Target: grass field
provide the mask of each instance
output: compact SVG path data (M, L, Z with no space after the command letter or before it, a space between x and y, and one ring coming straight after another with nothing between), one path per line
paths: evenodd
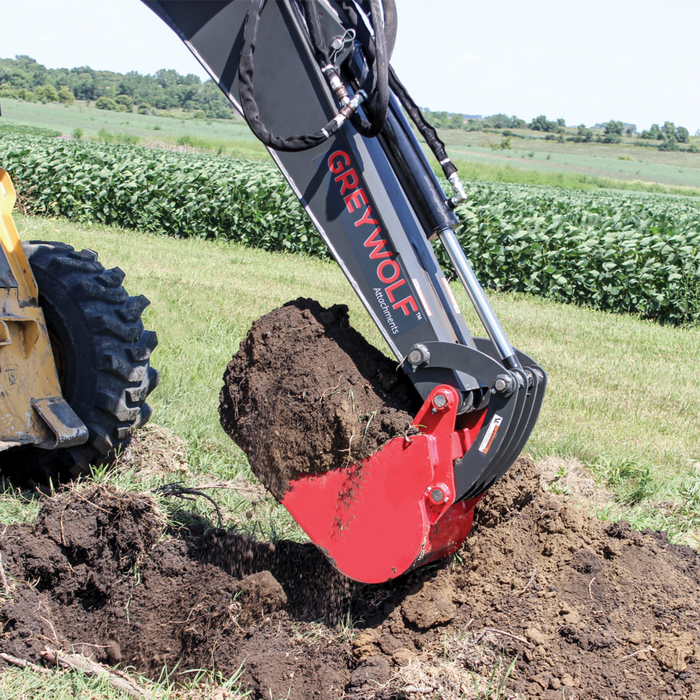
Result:
M236 117L231 120L201 120L175 116L161 116L130 114L101 110L78 103L72 106L57 104L40 104L7 99L2 101L2 122L35 126L55 130L71 136L77 128L83 129L83 139L99 139L101 131L116 137L136 137L138 143L145 146L170 148L177 147L226 153L238 158L270 160L267 151L252 134L242 118Z
M549 373L550 385L540 420L525 451L537 458L551 456L575 458L591 469L600 483L618 495L618 504L603 515L630 518L636 525L667 529L679 540L700 527L700 377L692 368L700 352L700 329L686 330L657 325L622 315L614 315L524 296L497 293L491 301L513 343L536 358ZM145 313L146 324L158 332L160 343L152 361L162 372L162 384L152 398L153 420L187 441L192 473L225 478L242 475L251 479L244 457L219 427L217 409L221 378L226 364L255 318L298 296L311 296L325 305L341 302L349 304L353 324L370 340L387 351L378 332L335 264L295 255L272 254L228 244L168 239L103 227L80 227L60 221L16 216L22 238L54 239L98 250L105 266L119 265L127 272L127 287L131 293L143 293L153 302ZM271 504L268 521L255 524L265 536L300 536L293 523ZM454 287L463 309L470 306L462 289ZM483 334L472 313L470 324L476 334Z
M452 158L460 168L463 179L483 180L561 186L582 189L610 188L657 192L700 195L700 154L683 152L661 152L652 148L641 148L630 145L558 143L544 140L543 135L532 136L537 132L522 131L528 138L512 138L510 150L500 149L502 138L498 133L439 130ZM3 99L3 118L8 123L23 124L53 129L70 136L79 127L88 139L111 137L117 141L136 138L141 145L171 148L175 147L224 153L234 156L262 160L269 160L268 152L253 136L240 116L230 120L195 120L186 115L157 116L119 113L99 110L81 103L71 106L22 102Z
M539 360L549 373L550 385L540 420L525 451L535 457L571 458L586 465L600 485L616 495L616 500L597 512L602 516L628 519L637 527L667 528L674 540L699 545L700 522L700 378L693 368L700 349L700 330L683 330L518 295L492 295L493 305L513 343ZM217 407L224 368L254 319L290 299L310 295L326 305L341 302L349 304L353 325L385 351L382 339L335 264L297 255L267 253L230 244L157 237L137 232L97 226L78 226L65 221L14 215L22 239L64 240L78 248L89 247L99 251L104 266L118 265L127 273L126 288L133 294L144 293L152 302L143 315L146 326L158 332L160 343L151 360L161 371L161 384L148 400L154 408L152 421L183 440L189 470L183 479L190 487L217 480L240 485L253 480L244 456L219 427ZM53 673L48 678L28 670L11 668L0 674L0 696L10 698L127 698L103 681L78 673ZM224 525L273 542L282 537L301 540L305 537L283 508L269 497L257 503L253 520L246 517L251 506L244 488L210 491L224 512ZM243 699L236 678L226 679L203 673L194 676L190 688L138 679L143 691L165 700ZM130 490L143 490L184 477L166 472L136 472L129 467L96 474L94 478ZM8 523L33 519L41 504L41 500L9 489L0 495L0 522ZM214 523L211 506L201 499L185 507ZM169 500L162 503L172 519L182 521L179 505ZM469 305L461 288L453 286L463 310ZM559 469L563 478L570 462L561 460ZM477 334L478 323L470 313L470 324Z
M468 132L456 130L440 130L441 137L445 142L453 159L466 179L479 179L532 184L555 185L591 189L605 187L684 194L684 188L700 190L700 154L684 152L661 152L655 149L636 147L628 143L618 144L593 144L560 143L539 138L511 139L511 149L501 149L502 136L489 132Z

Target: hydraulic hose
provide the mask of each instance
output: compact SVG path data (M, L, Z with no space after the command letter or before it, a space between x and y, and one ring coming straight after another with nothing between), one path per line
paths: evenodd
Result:
M418 130L443 168L443 172L448 179L458 171L447 155L444 142L439 137L436 131L425 119L419 108L415 103L401 82L392 68L390 70L390 87L397 96L405 110L416 126Z
M351 100L342 98L348 94L328 58L328 51L321 27L315 0L301 0L316 58L342 105L337 115L320 130L313 134L282 138L271 133L261 121L253 84L254 68L254 54L257 42L259 23L267 0L252 0L245 19L238 74L240 102L245 119L253 132L262 143L274 150L292 152L308 150L325 142L349 119L355 115L358 108L366 99L368 95L372 95L371 106L373 117L371 124L363 121L360 132L369 137L378 135L384 126L390 96L389 81L389 62L382 18L382 0L370 0L372 20L374 27L374 60L366 81L355 94ZM392 23L394 34L391 44L395 38L396 16L393 0L388 0L391 7L388 13Z
M398 24L398 17L396 7L395 0L383 0L384 32L386 43L387 62L391 62L396 41Z
M267 146L277 151L301 151L310 149L326 141L333 132L333 121L314 134L283 138L276 136L269 131L261 121L258 106L255 100L255 90L253 85L254 67L253 57L256 46L260 17L266 4L267 0L252 0L245 20L239 66L239 95L244 116L249 126L258 139Z

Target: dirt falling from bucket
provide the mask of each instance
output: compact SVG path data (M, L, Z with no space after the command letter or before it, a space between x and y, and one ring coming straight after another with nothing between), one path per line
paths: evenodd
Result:
M222 427L246 453L252 469L265 486L281 501L291 480L305 474L323 472L362 461L394 437L418 433L411 423L422 402L412 385L394 360L387 358L350 326L347 306L336 305L327 310L311 299L297 299L257 320L227 367L221 397L220 412Z

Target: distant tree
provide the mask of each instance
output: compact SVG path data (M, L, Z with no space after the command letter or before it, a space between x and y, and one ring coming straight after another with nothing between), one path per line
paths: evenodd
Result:
M496 114L484 117L481 121L483 125L499 129L527 128L527 124L524 120L520 119L516 116L509 116L503 113Z
M177 71L170 69L161 69L155 72L154 76L158 84L165 88L178 84L178 80L181 76Z
M673 136L675 139L676 133L676 128L674 123L669 121L665 121L664 125L661 129L663 137L666 138Z
M550 121L547 119L545 115L540 115L533 119L529 126L531 130L547 132L553 132L557 131L558 125L556 122Z
M12 97L29 101L54 101L58 98L69 102L68 92L60 89L64 87L78 100L93 102L103 97L111 99L122 110L132 110L134 105L146 104L148 109L152 105L159 109L179 108L194 111L204 111L208 118L230 119L233 115L230 104L212 80L203 84L197 75L182 75L175 71L163 70L154 75L142 75L134 71L124 74L108 71L97 71L85 66L68 69L48 69L29 56L18 56L13 59L0 59L0 96ZM101 108L115 109L111 103L102 101ZM116 100L121 94L129 97L133 101Z
M134 98L139 89L143 86L144 82L150 82L149 77L141 75L135 71L131 71L122 76L116 86L117 94L123 94Z
M643 130L641 134L640 138L648 140L659 140L663 138L662 132L658 124L652 124L650 130Z
M113 99L103 96L96 100L95 105L97 109L112 111L119 111L118 105Z
M493 127L493 128L502 129L511 127L513 119L507 115L503 113L496 114L487 116L482 120L485 125Z
M671 134L673 135L664 136L663 141L659 147L659 151L676 151L680 150L680 148L677 140L675 134Z
M583 124L578 126L577 134L582 137L583 142L591 142L593 139L593 130L589 129Z
M604 134L609 135L623 136L624 129L624 125L621 121L611 120L605 124L604 129Z
M449 128L450 120L450 115L445 111L438 112L433 112L436 121L436 125L441 128Z
M114 99L116 104L125 108L123 111L131 112L133 111L134 103L132 97L126 94L118 94Z
M71 70L71 78L69 84L77 100L95 100L101 96L98 91L99 89L98 79L95 71L87 67L79 67Z
M634 133L635 129L634 130L632 126L630 126L626 129L625 133L627 137L632 137Z
M574 136L568 137L567 141L579 143L586 142L591 142L594 136L592 130L586 128L585 124L580 124L577 129L577 132Z
M612 120L604 124L604 130L603 135L598 137L596 140L603 143L620 143L622 139L622 135L624 131L624 124L620 121Z
M450 118L448 128L455 129L462 129L464 125L464 118L462 114L456 113Z
M41 85L34 90L37 99L45 103L50 102L58 102L59 100L58 93L53 85Z
M60 87L58 91L57 90L58 101L65 104L70 105L74 103L75 97L72 91L65 85Z
M566 123L564 118L559 118L555 121L557 121L557 125L560 127L566 127Z
M202 87L200 95L200 103L202 108L205 112L207 118L226 119L231 119L234 115L230 104L216 84L209 79Z
M501 129L505 128L510 125L510 120L508 116L504 114L500 113L485 118L484 121L488 123L492 126L497 129Z
M676 138L679 143L683 143L688 144L689 142L689 132L687 128L680 126L676 128Z

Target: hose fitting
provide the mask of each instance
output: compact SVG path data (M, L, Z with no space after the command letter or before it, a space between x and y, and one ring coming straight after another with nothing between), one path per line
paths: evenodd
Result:
M350 99L346 88L332 64L327 64L321 68L327 80L330 87L334 92L339 103L343 107L350 103Z
M462 182L457 173L455 172L449 177L449 181L453 188L454 196L448 200L448 205L453 211L456 207L467 199L467 195Z

